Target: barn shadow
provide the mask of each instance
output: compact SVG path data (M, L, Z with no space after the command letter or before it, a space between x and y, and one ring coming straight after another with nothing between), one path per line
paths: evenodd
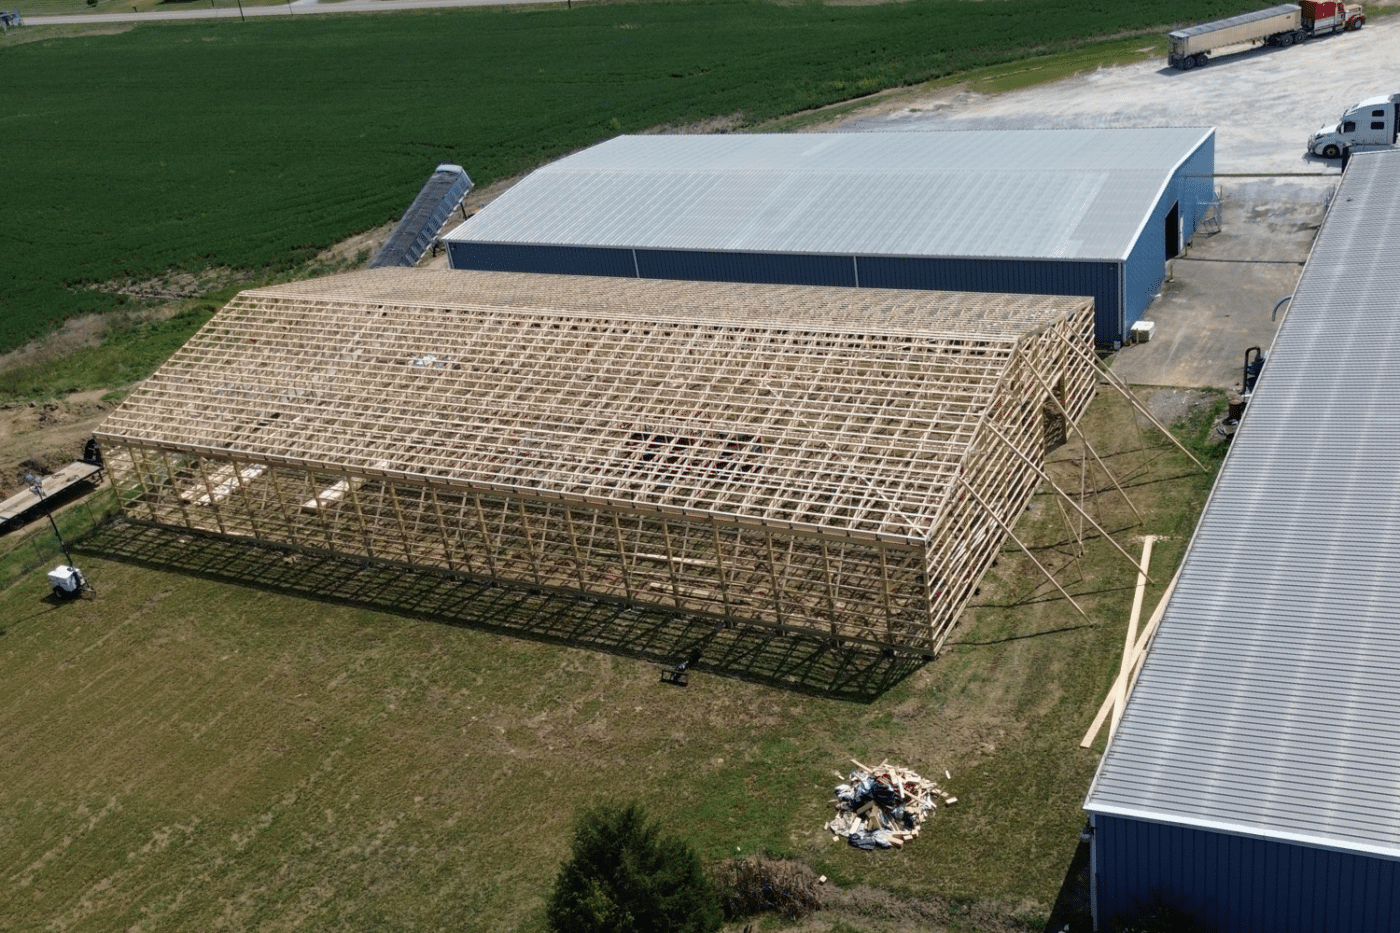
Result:
M74 550L125 563L329 603L364 608L404 617L619 655L659 664L658 674L699 652L688 671L729 677L804 694L861 703L871 703L926 663L925 658L856 645L835 645L827 638L751 625L727 625L712 619L468 578L425 568L289 549L250 540L235 541L203 533L119 520L88 535Z

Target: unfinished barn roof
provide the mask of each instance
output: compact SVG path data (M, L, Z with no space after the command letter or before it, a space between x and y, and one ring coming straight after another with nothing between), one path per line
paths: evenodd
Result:
M584 499L911 539L925 536L962 464L1019 343L1088 305L1085 299L472 273L374 271L244 292L120 406L102 428L102 437L266 458L286 458Z
M992 131L619 137L540 168L444 238L451 242L839 255L1125 260L1174 171L1214 133L1210 128L1089 129Z
M1400 152L1357 154L1343 176L1252 400L1189 549L1150 654L1085 804L1093 812L1400 859L1400 551L1400 436L1395 399L1400 367Z

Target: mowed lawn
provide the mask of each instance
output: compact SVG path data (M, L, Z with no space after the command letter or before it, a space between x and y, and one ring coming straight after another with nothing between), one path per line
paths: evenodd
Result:
M943 655L933 661L835 649L818 641L498 587L394 568L371 567L118 522L86 540L76 557L100 589L96 600L53 604L40 570L0 594L0 867L0 930L540 930L547 888L567 849L569 821L583 804L639 801L711 862L764 849L804 860L870 914L840 913L841 930L889 930L890 902L904 903L920 929L1042 929L1076 850L1082 800L1099 755L1077 745L1117 670L1133 586L1134 567L1085 524L1082 556L1076 513L1042 491L1017 528L1091 616L1083 618L1008 544ZM1180 557L1212 480L1103 390L1085 418L1098 449L1145 518L1140 524L1074 441L1054 452L1056 475L1134 556L1142 533L1166 535L1153 556L1149 611ZM902 851L858 853L823 830L836 772L887 758L937 778L959 797ZM705 654L687 689L660 685L657 673L699 644Z
M5 166L0 224L0 353L46 333L73 315L128 307L133 286L169 290L172 272L197 295L201 282L226 284L229 275L281 274L302 267L326 247L397 218L438 163L460 163L480 185L516 175L560 155L620 134L723 117L732 128L752 127L787 114L983 66L1074 49L1107 37L1160 33L1165 25L1238 10L1241 4L1207 0L1144 0L1129 5L1088 0L928 0L866 5L689 0L675 3L592 3L498 10L473 9L98 26L24 27L0 36L0 166Z

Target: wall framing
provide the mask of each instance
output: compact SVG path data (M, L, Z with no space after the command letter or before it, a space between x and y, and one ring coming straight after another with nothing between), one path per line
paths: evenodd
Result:
M385 269L244 292L114 411L98 434L126 511L134 519L644 604L930 654L936 653L1012 524L1039 483L1031 466L1066 429L1046 385L1076 419L1091 399L1098 374L1062 340L1093 347L1093 304L1090 299Z

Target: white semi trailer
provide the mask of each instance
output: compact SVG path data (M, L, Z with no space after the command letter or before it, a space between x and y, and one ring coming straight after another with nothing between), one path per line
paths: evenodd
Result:
M1205 64L1215 50L1231 46L1263 44L1285 48L1313 36L1360 28L1366 20L1362 6L1322 0L1304 0L1301 4L1283 4L1171 32L1169 36L1168 62L1173 67L1186 70Z

